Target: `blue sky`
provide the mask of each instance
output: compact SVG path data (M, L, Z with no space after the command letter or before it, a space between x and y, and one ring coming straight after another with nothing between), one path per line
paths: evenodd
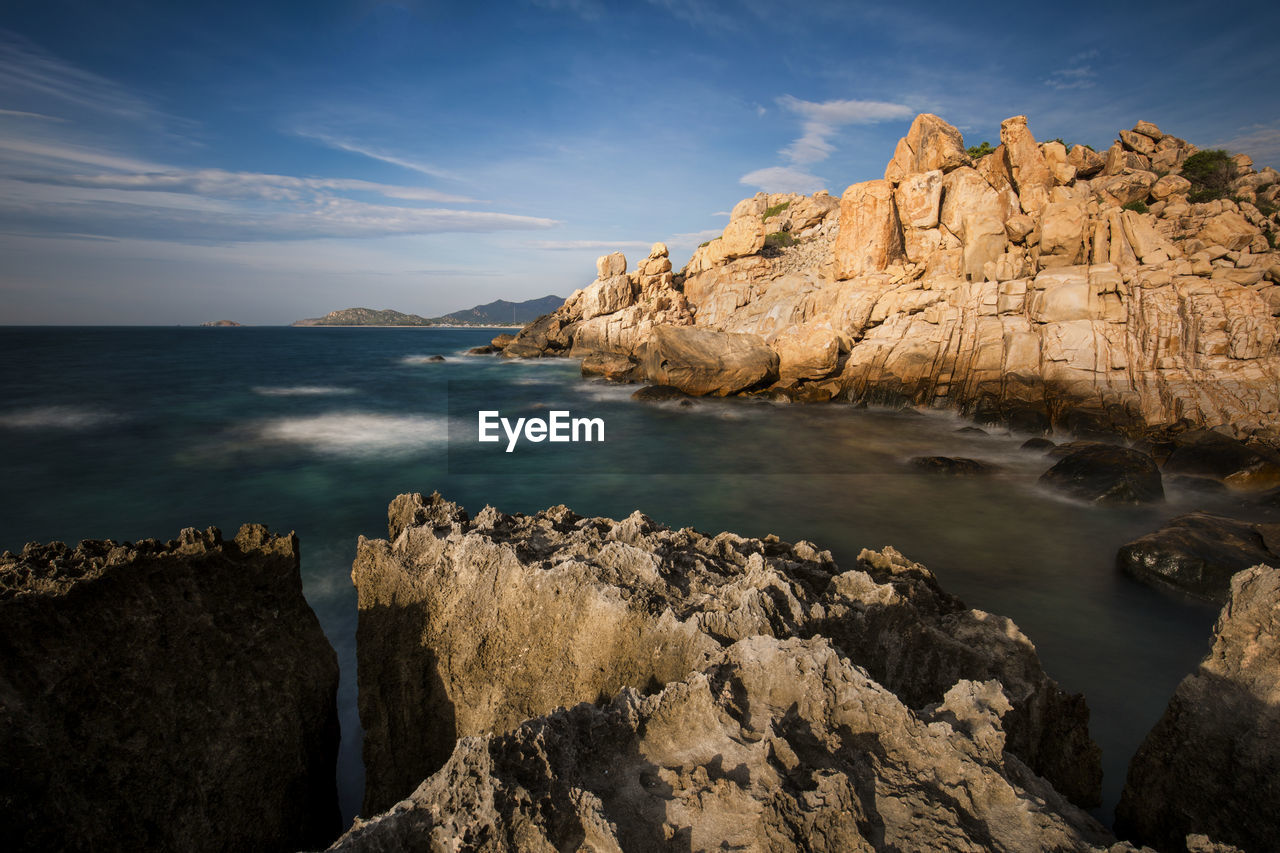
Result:
M841 191L850 183L881 176L895 144L917 112L935 112L962 129L969 144L997 139L1000 119L1025 113L1036 136L1107 146L1118 131L1144 118L1201 146L1223 146L1280 167L1280 67L1272 47L1280 13L1275 4L1189 3L959 4L552 0L476 4L318 0L290 3L7 0L0 12L0 323L196 323L217 318L272 325L355 305L435 315L489 301L567 294L594 278L594 257L616 248L634 261L657 239L670 244L676 264L724 226L733 203L760 190Z

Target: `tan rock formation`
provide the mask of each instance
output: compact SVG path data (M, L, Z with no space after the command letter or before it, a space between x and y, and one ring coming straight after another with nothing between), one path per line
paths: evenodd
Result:
M883 269L890 263L903 257L903 244L902 229L892 184L885 179L851 185L840 198L840 232L836 240L835 259L838 278L848 278Z
M937 170L945 173L961 166L972 165L972 161L966 152L962 137L958 130L937 116L925 113L917 116L913 121L906 137L900 140L884 175L885 180L895 184L912 175Z

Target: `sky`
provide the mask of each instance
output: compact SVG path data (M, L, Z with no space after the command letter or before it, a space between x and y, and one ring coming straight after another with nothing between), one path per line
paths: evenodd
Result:
M358 305L435 316L493 300L564 296L594 280L596 256L622 250L634 266L654 241L666 241L678 268L698 244L721 232L736 201L762 191L841 192L851 183L878 178L916 113L933 112L960 128L968 144L997 141L1001 119L1024 113L1036 137L1105 146L1141 118L1202 147L1224 147L1280 167L1280 69L1272 45L1280 4L1087 2L1052 4L662 0L515 0L506 3L345 0L183 2L6 0L0 8L0 324L192 324L221 319L271 326Z

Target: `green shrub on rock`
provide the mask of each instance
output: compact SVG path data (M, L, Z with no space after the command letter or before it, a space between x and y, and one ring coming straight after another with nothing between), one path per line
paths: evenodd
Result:
M1229 152L1221 149L1207 149L1191 155L1184 162L1181 169L1181 175L1193 184L1187 198L1194 203L1205 202L1226 197L1230 192L1236 169Z

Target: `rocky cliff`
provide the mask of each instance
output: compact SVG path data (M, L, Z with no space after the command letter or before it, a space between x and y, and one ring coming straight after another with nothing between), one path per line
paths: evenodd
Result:
M1096 804L1101 776L1098 749L1088 735L1088 711L1081 696L1065 694L1042 670L1032 643L1006 618L970 609L941 590L928 570L891 550L862 553L856 566L843 570L813 544L666 529L637 513L621 521L580 517L561 506L531 516L506 515L488 507L473 519L443 497L399 496L389 508L389 540L360 540L352 575L358 591L359 704L365 733L366 795L364 814L373 815L410 795L423 779L447 764L457 739L512 731L524 720L583 702L607 702L626 688L652 694L725 660L725 648L754 637L782 640L827 638L821 645L783 645L802 658L815 654L842 673L836 680L870 684L898 719L945 701L959 682L972 681L1001 716L999 741L1029 772L1009 770L1023 787L1037 773L1078 804ZM799 744L805 726L840 727L800 705L792 722ZM713 763L702 774L735 774L738 760L727 753L720 764L708 753L689 764ZM822 759L809 756L814 783L796 781L802 791L821 791ZM868 749L881 736L868 732L852 737ZM872 768L847 765L838 774L873 774ZM754 713L755 701L733 698L742 713ZM618 714L640 701L625 693ZM476 761L490 744L470 742ZM779 726L790 707L778 696ZM865 827L877 827L881 819L867 813ZM830 691L817 682L798 690ZM892 820L909 821L906 805ZM471 774L472 768L459 766L448 773Z
M1176 850L1185 833L1199 833L1254 853L1276 850L1280 834L1280 653L1280 569L1258 566L1239 573L1232 579L1230 599L1216 624L1212 649L1198 669L1180 683L1165 712L1131 762L1117 817L1117 830L1165 850Z
M233 541L223 541L217 530L184 530L177 541L51 543L0 556L0 809L5 850L184 850L289 850L327 845L340 831L334 772L338 743L336 703L338 663L302 593L296 537L273 536L260 526L245 525Z
M839 399L955 406L981 417L1032 429L1077 424L1131 432L1187 421L1244 436L1280 434L1280 359L1276 317L1280 312L1280 256L1277 252L1279 174L1240 155L1217 164L1221 186L1212 193L1181 173L1197 148L1145 121L1123 131L1107 152L1035 139L1022 115L1002 122L999 147L977 159L968 155L959 131L936 116L923 114L899 143L882 179L850 185L841 196L760 195L737 204L723 235L698 249L684 270L675 273L662 243L630 274L621 254L600 259L597 281L521 331L507 355L567 354L583 358L585 367L613 378L652 379L706 395L769 390L802 400ZM706 330L696 344L658 329L675 326Z
M444 766L390 812L357 825L334 846L334 851L548 851L813 850L842 851L1087 851L1112 840L1107 832L1008 753L1002 720L1011 710L999 681L957 681L936 704L914 712L822 637L805 640L752 635L715 651L698 669L645 696L628 687L597 705L583 703L522 723L510 732L462 738Z

